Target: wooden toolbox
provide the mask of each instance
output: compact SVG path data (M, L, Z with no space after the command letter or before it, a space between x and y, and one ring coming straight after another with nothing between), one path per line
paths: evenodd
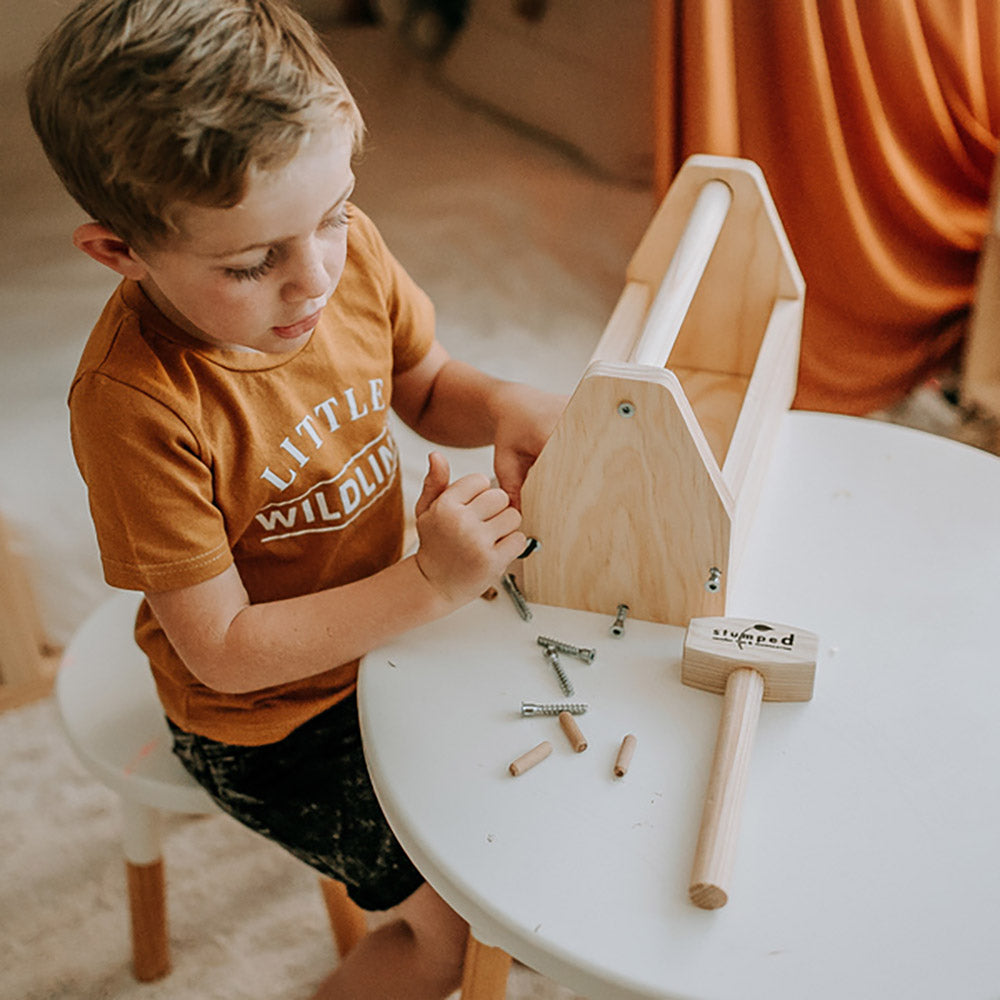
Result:
M805 286L759 167L747 160L696 155L685 162L628 265L625 286L602 337L553 434L527 477L522 496L523 530L539 544L513 571L527 600L614 615L619 604L627 604L631 617L682 626L694 617L725 615L727 594L766 471L781 417L790 405L795 388Z

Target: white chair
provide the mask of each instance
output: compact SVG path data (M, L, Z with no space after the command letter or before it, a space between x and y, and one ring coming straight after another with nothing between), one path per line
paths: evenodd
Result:
M160 833L160 813L207 814L219 809L172 754L171 740L145 656L133 641L133 628L140 595L123 592L114 595L90 615L67 645L56 679L56 702L68 740L87 771L120 796L123 817L122 842L127 868L134 974L140 982L164 977L170 970L164 871ZM342 884L325 878L320 881L339 953L344 956L366 931L365 913L349 899Z

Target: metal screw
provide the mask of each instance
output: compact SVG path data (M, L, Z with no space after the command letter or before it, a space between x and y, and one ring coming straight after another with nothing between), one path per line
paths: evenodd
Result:
M709 576L705 584L705 588L708 592L715 593L720 589L722 572L716 567L710 567Z
M529 537L525 549L519 554L518 559L524 559L542 546L539 540L533 537Z
M567 712L573 715L581 715L586 713L589 706L585 703L537 703L521 701L520 713L522 717L547 716L557 716L563 712Z
M634 404L630 401L625 400L618 404L617 411L619 415L628 418L634 415L636 408Z
M609 629L610 636L617 638L623 636L625 621L629 611L629 606L626 604L619 604L617 610L616 617Z
M564 694L571 697L574 693L574 688L560 662L557 650L549 646L545 646L543 651L545 656L549 661L557 676Z
M528 621L532 619L533 615L523 595L518 588L516 581L512 574L506 574L502 580L502 584L514 603L517 610L523 620Z
M579 648L559 640L543 636L537 636L537 643L544 647L549 647L567 655L573 656L581 660L586 663L592 663L596 655L596 650L591 648Z

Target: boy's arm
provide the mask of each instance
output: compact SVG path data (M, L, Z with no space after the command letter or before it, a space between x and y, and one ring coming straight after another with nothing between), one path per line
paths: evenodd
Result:
M524 385L494 378L465 363L452 359L436 340L430 351L415 367L394 379L392 403L395 410L408 425L428 440L441 444L462 447L495 446L494 470L499 484L516 508L520 509L520 490L528 470L540 453L565 405L566 398Z
M485 475L470 475L450 484L447 462L435 452L416 509L420 547L417 553L363 580L291 599L251 604L234 565L208 581L176 590L146 595L152 609L176 651L199 681L216 690L238 693L298 680L354 659L407 630L444 616L478 595L494 582L525 546L525 536L517 529L521 518L500 489L490 488Z
M523 477L541 449L565 402L562 398L494 378L453 359L437 342L419 364L393 381L393 407L404 421L428 439L454 446L496 445L495 469L501 489L491 488L486 475L469 475L449 484L448 462L434 452L416 510L420 546L415 554L363 580L286 600L251 604L235 566L207 581L173 591L147 594L148 602L170 641L193 674L211 689L243 693L308 677L336 664L348 662L408 630L444 616L480 594L501 576L526 545L517 507Z

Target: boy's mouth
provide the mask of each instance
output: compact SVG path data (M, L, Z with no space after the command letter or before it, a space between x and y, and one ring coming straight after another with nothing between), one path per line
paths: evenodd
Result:
M272 327L272 332L277 336L284 339L292 339L300 336L312 330L317 324L322 312L322 308L314 313L292 325L286 326L278 326Z

